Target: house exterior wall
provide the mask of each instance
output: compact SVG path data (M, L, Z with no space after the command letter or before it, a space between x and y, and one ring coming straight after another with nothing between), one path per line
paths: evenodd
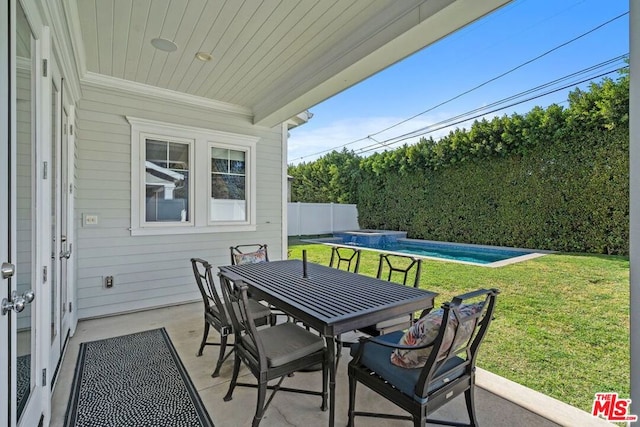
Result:
M190 262L191 257L205 258L215 266L229 264L229 246L259 242L268 244L270 259L278 259L283 251L283 199L282 189L283 169L282 127L266 128L252 125L251 118L239 114L215 112L205 108L157 99L116 89L109 90L84 84L82 88L83 96L77 107L75 216L77 265L76 274L77 307L79 319L198 300L200 296L193 278ZM172 124L195 127L259 137L257 145L256 231L143 236L131 236L131 126L125 116L132 116ZM83 225L82 217L86 214L98 215L98 225ZM104 285L104 276L114 276L114 287L107 289Z

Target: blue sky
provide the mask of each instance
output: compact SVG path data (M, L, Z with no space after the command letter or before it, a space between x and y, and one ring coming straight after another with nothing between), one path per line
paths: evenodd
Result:
M343 145L361 155L385 149L380 143L389 144L389 139L475 109L625 54L629 51L629 20L627 15L615 20L599 29L455 100L382 133L378 132L450 99L575 38L628 11L630 0L515 0L497 11L422 50L360 83L309 109L315 115L309 122L290 131L288 158L290 164L314 161L329 149L341 150ZM568 92L576 86L575 82L616 68L620 62L558 84L554 88L572 83L571 88L493 113L486 113L484 117L529 111L535 105L545 107L555 102L565 106ZM471 121L425 135L437 138L458 127L469 126ZM414 142L416 137L388 146L392 148ZM369 135L373 138L353 143ZM614 79L618 74L609 74Z

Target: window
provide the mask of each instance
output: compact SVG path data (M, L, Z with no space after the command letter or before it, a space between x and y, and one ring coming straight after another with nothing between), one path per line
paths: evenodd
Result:
M131 235L175 234L234 231L255 231L255 148L258 138L250 136L162 123L148 120L127 117L131 125L132 149L132 174Z
M218 148L214 146L211 149L211 194L210 217L211 221L246 221L246 189L247 185L246 180L246 159L247 155L246 151L235 150L226 148Z
M191 144L166 140L158 140L146 137L144 142L145 146L145 201L144 212L145 222L189 222L190 205L189 182L190 148Z

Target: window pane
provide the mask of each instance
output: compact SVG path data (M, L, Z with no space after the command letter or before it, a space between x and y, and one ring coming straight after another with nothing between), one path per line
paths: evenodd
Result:
M189 144L154 140L146 140L146 156L145 189L146 195L145 216L146 222L185 222L190 220L189 205Z
M245 164L244 160L240 161L231 160L230 165L230 172L236 174L244 174L245 172Z
M224 173L228 172L228 161L225 159L212 159L211 164L212 162L212 172L220 172Z
M211 157L217 159L222 159L227 160L229 155L229 150L227 149L211 147Z
M218 148L211 148L211 206L210 219L213 221L244 221L247 219L246 212L246 152L242 151Z
M229 190L229 198L236 200L245 200L245 176L227 176L226 179Z
M150 140L146 140L146 160L163 167L167 167L167 142L158 141Z

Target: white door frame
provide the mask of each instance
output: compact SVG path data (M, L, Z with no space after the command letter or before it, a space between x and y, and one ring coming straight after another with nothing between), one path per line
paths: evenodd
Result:
M10 122L14 116L15 108L13 81L10 77L10 53L14 50L9 47L13 37L9 37L9 17L13 16L9 0L0 0L0 263L9 262L11 245L10 238L10 230L15 229L11 226L9 215L10 186L9 149L12 139ZM0 316L0 397L0 425L15 425L15 413L16 407L15 398L15 386L11 385L10 374L12 370L11 363L11 352L15 353L15 333L10 333L10 316L13 316L15 322L15 315ZM9 297L14 283L0 276L0 299Z

